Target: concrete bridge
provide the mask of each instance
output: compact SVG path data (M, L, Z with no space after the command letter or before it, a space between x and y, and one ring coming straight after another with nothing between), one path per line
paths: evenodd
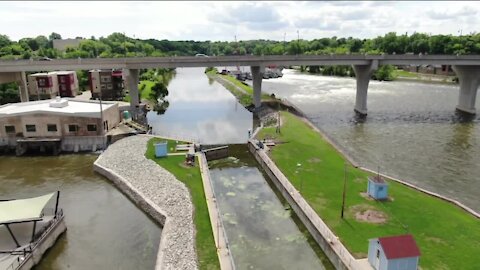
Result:
M272 65L284 66L297 65L351 65L356 73L357 89L354 110L362 115L367 115L367 97L369 81L374 71L381 65L424 65L428 64L441 65L451 65L459 79L460 89L457 110L475 115L475 101L478 87L480 83L480 55L354 55L330 55L302 55L236 56L200 57L150 57L116 58L70 59L57 59L50 61L16 60L12 61L0 61L0 83L15 81L19 82L21 101L28 101L28 91L26 87L25 72L32 71L75 70L104 69L125 69L127 87L132 95L131 104L133 108L139 104L138 95L138 69L155 68L198 67L237 66L251 66L253 80L254 102L255 107L260 107L261 87L262 79L265 66Z

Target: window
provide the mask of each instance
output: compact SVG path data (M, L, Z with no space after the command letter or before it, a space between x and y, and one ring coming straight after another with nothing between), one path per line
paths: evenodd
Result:
M61 84L60 86L60 90L63 91L67 90L66 89L66 85Z
M10 133L15 133L15 126L9 125L7 126L5 126L5 131L8 135Z
M73 125L68 125L69 132L77 132L79 129L78 125L72 124Z
M101 82L104 83L110 83L111 81L111 77L109 76L101 76Z
M36 126L34 125L26 125L26 132L36 132Z
M105 84L101 84L101 89L104 90L106 89L106 85Z
M97 131L97 126L94 124L91 124L87 125L87 131Z
M46 84L46 80L43 78L39 78L38 81L38 86L45 86Z
M113 89L112 84L108 83L110 84L107 84L107 89L109 90Z
M47 131L50 132L57 132L57 125L55 124L48 124L47 127Z
M65 83L65 77L64 76L60 76L60 81L61 83Z

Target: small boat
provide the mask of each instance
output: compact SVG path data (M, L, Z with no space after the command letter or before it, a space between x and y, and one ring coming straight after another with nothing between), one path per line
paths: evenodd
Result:
M10 200L0 200L0 270L27 270L33 268L41 259L46 250L55 244L56 239L66 230L63 211L58 206L60 191L33 198ZM53 206L47 208L48 204ZM54 203L53 201L54 196L56 198Z

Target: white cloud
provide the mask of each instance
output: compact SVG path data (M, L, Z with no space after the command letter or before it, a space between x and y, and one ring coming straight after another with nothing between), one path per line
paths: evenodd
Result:
M218 2L167 2L163 1L155 2L105 2L0 2L0 25L3 25L0 34L7 34L12 40L40 35L48 35L52 32L60 33L64 37L75 37L106 36L114 32L124 32L129 36L145 39L149 38L177 40L233 40L235 35L239 40L256 39L266 39L283 40L285 32L288 40L297 39L297 29L303 39L312 39L327 36L369 38L389 32L425 32L435 34L457 34L460 29L465 33L478 31L480 3L476 2L417 2L367 1L317 2L313 1L295 2L238 2L234 1Z

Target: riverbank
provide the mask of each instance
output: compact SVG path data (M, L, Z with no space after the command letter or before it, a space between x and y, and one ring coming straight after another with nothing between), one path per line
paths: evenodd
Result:
M474 269L475 263L474 259L475 247L479 245L480 233L479 219L453 204L425 193L403 183L387 180L390 185L390 200L382 203L370 200L365 196L367 177L370 173L348 165L346 208L345 220L340 218L341 204L345 163L349 162L335 148L331 141L325 138L305 119L297 118L290 114L282 112L282 124L279 135L273 126L260 131L258 138L262 139L267 135L280 143L271 150L270 156L289 180L333 231L356 258L365 258L367 251L368 239L384 236L409 233L415 237L423 255L419 261L423 269L449 268L454 269ZM379 213L384 220L377 220L373 223L357 220L357 216L365 216L366 213ZM458 228L462 228L463 235L458 234Z
M276 133L275 127L265 128L259 132L258 139L267 138L281 142L272 149L269 155L275 163L316 212L340 239L356 258L362 258L366 256L368 245L368 239L384 236L409 233L414 236L422 252L420 263L422 269L437 269L447 267L453 269L475 269L475 246L480 245L480 220L452 204L388 179L390 200L386 202L379 202L368 199L365 195L368 173L360 169L349 166L347 172L346 212L344 220L340 218L343 183L346 159L318 133L305 123L289 113L282 112L282 125L280 134ZM358 217L367 213L378 213L382 218L382 222L359 220ZM462 235L457 234L458 228L462 228Z
M122 139L111 145L106 151L101 154L94 164L94 170L111 180L115 185L156 221L163 226L159 249L157 257L156 269L198 269L198 262L195 250L195 227L193 221L193 214L194 210L189 192L186 186L175 178L170 172L145 157L149 136L133 136Z

